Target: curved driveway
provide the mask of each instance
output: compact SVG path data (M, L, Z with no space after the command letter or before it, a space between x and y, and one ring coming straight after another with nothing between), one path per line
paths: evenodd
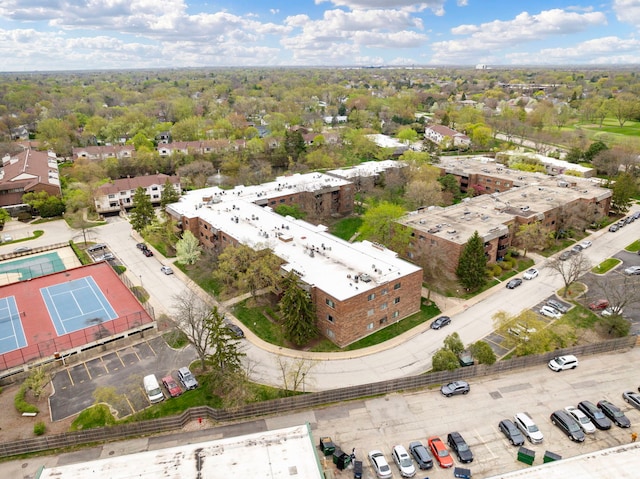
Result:
M277 361L277 355L293 358L305 358L315 363L305 378L305 389L309 391L363 384L423 373L431 368L431 357L448 334L457 331L465 345L486 337L493 329L492 316L496 311L504 310L514 314L531 307L551 295L562 286L562 279L544 266L544 262L535 265L541 272L539 277L513 290L508 290L501 284L465 303L443 311L454 319L451 326L435 332L426 323L383 344L356 351L335 353L312 353L289 350L266 343L244 328L247 338L244 342L252 378L261 383L279 386L283 383ZM174 295L188 291L183 276L178 270L174 276L166 276L160 272L161 261L158 255L148 259L138 251L129 224L120 218L112 218L108 225L94 228L91 240L105 242L127 267L127 273L136 285L141 283L151 295L151 303L156 310L156 315L171 312ZM636 221L615 233L610 233L605 229L597 232L589 238L594 245L583 253L594 265L615 254L640 236L640 221ZM65 241L78 234L68 229L62 222L41 225L48 233L34 241L34 245ZM0 254L7 247L0 246ZM191 283L189 289L195 286Z

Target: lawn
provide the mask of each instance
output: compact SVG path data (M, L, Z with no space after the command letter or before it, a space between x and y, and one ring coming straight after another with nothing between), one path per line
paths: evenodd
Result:
M247 299L235 305L233 313L243 324L259 337L265 341L279 346L288 347L288 345L281 327L266 317L264 313L265 306L249 306L248 304L251 299Z
M348 242L358 230L362 223L362 219L359 217L350 217L337 222L331 229L331 233L336 236Z
M618 259L614 258L608 258L602 262L598 265L592 268L591 272L598 274L603 274L609 271L621 263L622 261Z
M638 253L636 252L640 251L640 240L637 240L635 241L625 248L625 250L634 253Z

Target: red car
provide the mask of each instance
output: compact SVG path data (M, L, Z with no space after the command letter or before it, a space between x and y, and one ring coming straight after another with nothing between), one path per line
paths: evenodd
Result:
M176 397L182 394L182 390L172 376L167 376L162 378L162 383L165 387L169 393L170 397Z
M602 310L606 309L609 305L609 302L605 299L599 299L589 304L589 308L592 310Z
M432 437L428 439L428 444L431 451L433 455L439 464L443 468L449 468L453 467L454 462L452 457L449 452L442 440L438 437Z

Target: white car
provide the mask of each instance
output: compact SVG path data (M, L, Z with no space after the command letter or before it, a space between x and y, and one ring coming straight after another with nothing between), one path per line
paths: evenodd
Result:
M373 450L369 452L368 457L377 477L380 479L388 479L392 477L392 472L389 465L386 460L382 452L378 450Z
M623 308L617 307L613 307L609 306L600 313L604 317L609 317L614 315L618 315L621 316L623 312Z
M586 240L579 243L579 247L580 245L582 249L590 248L588 247L592 246L592 242L588 240Z
M539 274L538 270L534 268L530 268L532 269L528 269L523 275L523 278L526 280L530 280L536 278Z
M529 414L525 412L520 412L522 413L517 413L514 417L514 422L524 435L529 439L531 443L538 444L543 442L544 436L532 419Z
M411 458L405 448L401 445L395 445L392 451L392 456L396 464L400 471L401 476L406 478L413 477L416 473L416 469Z
M573 406L568 406L564 408L578 423L585 433L590 434L595 434L596 428L589 418L580 410Z
M173 271L171 267L164 265L161 267L161 271L166 275L170 275L173 274Z
M539 311L543 316L549 317L555 319L559 319L562 315L561 313L554 308L550 306L546 305L543 305Z
M577 368L578 364L578 359L573 355L565 355L563 356L558 356L549 361L548 367L554 371L558 372L564 370Z
M625 269L624 272L627 275L640 275L640 266L632 266Z

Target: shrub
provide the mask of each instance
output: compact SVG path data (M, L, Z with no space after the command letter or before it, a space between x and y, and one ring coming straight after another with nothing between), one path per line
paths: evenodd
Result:
M122 265L114 265L113 268L118 275L122 275L126 270L126 267Z
M38 436L39 436L43 435L46 431L46 426L44 422L40 421L39 421L34 424L34 434Z
M500 265L496 264L494 264L492 269L492 273L494 277L498 277L502 274L503 270L503 269Z
M30 212L26 211L22 211L18 213L17 218L18 220L23 222L28 221L29 221L32 219L32 215Z
M20 413L39 413L39 409L34 405L27 402L25 397L28 389L27 384L23 384L16 395L14 399L14 405L16 409Z

